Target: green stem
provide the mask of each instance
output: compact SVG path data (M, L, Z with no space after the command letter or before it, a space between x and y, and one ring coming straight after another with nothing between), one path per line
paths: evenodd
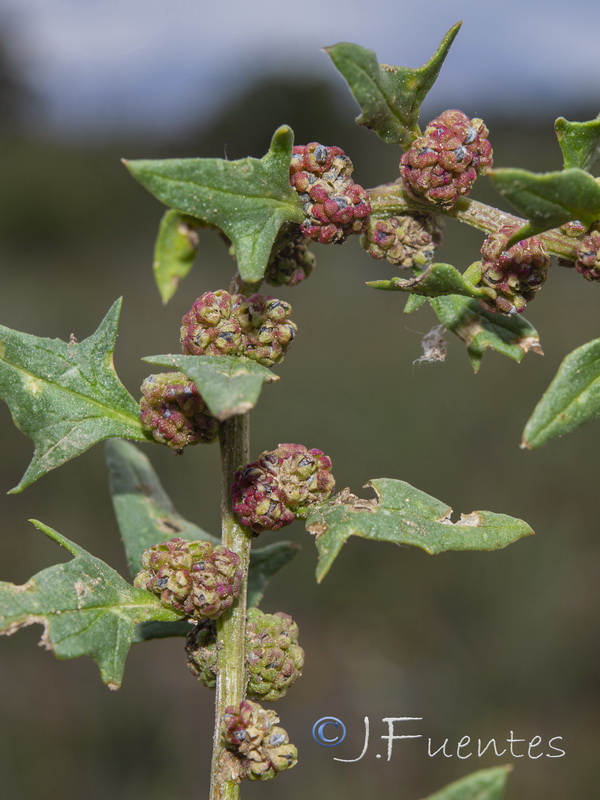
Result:
M522 226L526 224L526 220L483 203L467 198L460 198L453 208L447 210L424 203L419 203L407 197L402 188L401 184L397 182L376 187L368 191L374 215L381 214L387 215L413 213L431 213L456 219L485 233L493 233L503 226L518 224ZM572 261L576 260L577 240L567 236L558 229L553 229L538 235L548 250L552 254Z
M247 584L251 538L250 532L238 524L232 509L230 490L236 468L249 462L249 419L247 414L232 417L220 425L220 438L222 469L222 545L236 553L240 558L240 568L244 576L242 588L237 603L217 620L218 664L215 711L215 722L211 776L210 800L237 800L239 796L239 784L232 779L231 771L228 767L227 752L221 737L221 722L226 706L239 704L245 696L246 683L245 666L245 639Z

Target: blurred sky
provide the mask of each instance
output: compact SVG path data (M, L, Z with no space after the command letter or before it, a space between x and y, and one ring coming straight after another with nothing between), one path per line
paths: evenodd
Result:
M180 127L230 100L249 80L268 74L317 74L336 80L335 71L320 48L341 41L353 41L375 50L382 62L418 67L430 57L446 30L461 18L465 22L434 90L450 105L462 107L468 113L486 116L496 110L533 111L540 105L555 116L598 105L600 3L595 0L547 0L536 2L525 0L429 0L425 2L398 0L299 0L131 0L0 0L0 25L11 54L42 100L48 131L106 133L119 129L163 132L174 126Z

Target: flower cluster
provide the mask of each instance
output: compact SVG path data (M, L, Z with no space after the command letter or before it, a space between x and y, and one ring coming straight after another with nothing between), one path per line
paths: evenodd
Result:
M600 281L600 231L593 226L590 231L580 239L577 249L577 259L575 263L575 269L589 281Z
M140 417L144 429L151 433L154 439L160 443L168 445L180 454L187 445L204 442L209 443L215 440L218 435L218 422L211 414L193 382L182 373L161 373L147 377L141 385L142 398L140 402Z
M315 256L307 247L311 240L302 233L300 226L289 224L283 226L275 242L265 274L266 283L277 286L283 285L294 286L306 279L311 273L315 265Z
M243 525L250 527L256 533L266 530L277 530L300 517L305 517L308 506L327 499L333 491L335 483L331 470L331 459L318 449L308 450L304 445L290 444L280 444L275 450L263 452L258 460L237 470L232 487L233 508Z
M290 304L272 297L256 293L247 298L241 294L231 294L223 290L203 293L194 303L190 311L183 316L180 336L183 352L192 355L231 355L248 357L265 366L269 367L282 360L289 344L296 337L296 325L288 319L292 310Z
M523 311L527 303L531 301L546 280L550 259L540 238L534 236L519 242L508 249L505 249L510 238L521 227L517 224L503 226L485 240L481 249L482 259L482 270L481 283L495 290L497 294L496 300L479 300L487 310L504 313L508 315Z
M368 254L375 259L384 259L392 264L404 267L425 267L433 261L435 248L441 244L441 231L432 215L421 213L397 215L385 218L378 218L371 214L367 231L361 238L361 244Z
M206 541L187 541L181 538L174 538L153 546L144 552L142 558L142 569L135 578L134 585L152 592L159 597L164 605L186 616L198 619L209 618L214 620L230 607L239 594L242 582L239 556L222 546L216 546Z
M289 688L301 674L304 660L304 652L298 644L298 626L289 615L282 612L267 614L255 607L248 610L246 633L246 666L248 678L247 693L251 699L274 701L284 696ZM205 620L193 629L188 636L186 648L189 668L202 684L210 688L215 688L217 669L217 649L215 624L210 620Z
M469 194L473 184L479 174L485 174L493 164L492 148L487 138L489 131L481 119L470 119L460 110L447 110L428 124L423 135L415 140L400 159L400 173L405 191L414 199L432 203L447 209L455 205L459 198Z
M294 766L297 762L297 748L289 742L287 731L277 725L279 718L273 710L267 710L252 700L243 700L239 705L226 707L222 722L222 733L225 744L241 760L242 776L252 780L268 780L274 778L278 773Z
M306 145L294 147L290 167L290 182L299 195L304 205L305 220L301 226L301 231L304 235L321 243L342 243L351 233L361 233L365 230L371 207L367 192L352 180L353 165L351 161L339 147L328 147L315 142Z

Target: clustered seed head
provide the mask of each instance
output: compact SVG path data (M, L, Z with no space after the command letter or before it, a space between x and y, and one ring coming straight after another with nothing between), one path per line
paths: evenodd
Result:
M523 311L527 303L531 301L546 280L550 259L540 238L534 236L519 242L507 250L506 246L510 238L519 228L518 224L503 226L485 240L481 249L482 259L482 272L481 283L495 290L498 294L495 300L480 300L481 304L489 311L502 313L508 315Z
M579 243L577 249L577 259L575 263L575 267L579 273L583 275L588 281L600 281L600 230L593 229L584 236Z
M298 518L304 517L309 506L327 499L333 491L335 484L331 471L331 459L318 449L308 450L304 445L290 444L280 444L275 450L263 452L258 460L237 470L232 487L233 509L243 525L250 527L256 533L266 530L277 530Z
M180 337L184 353L192 355L231 355L248 357L265 366L269 367L282 360L289 344L294 338L297 330L296 325L288 319L292 311L290 303L257 293L247 297L241 294L230 294L223 290L203 293L194 303L191 310L183 317Z
M470 119L460 110L447 110L428 124L423 135L415 140L400 159L400 173L405 191L414 199L433 203L447 209L455 205L459 198L469 194L473 184L479 174L485 174L493 165L493 151L487 138L489 132L483 121L477 118Z
M144 380L141 387L140 416L144 429L151 433L154 439L160 443L168 445L180 454L187 445L202 443L210 443L218 437L218 422L210 413L195 384L182 373L162 373L150 376Z
M298 644L298 626L289 615L282 612L267 614L256 608L248 610L246 634L246 666L248 678L247 693L249 697L258 700L274 701L284 696L287 690L303 672L304 652ZM211 620L205 620L193 629L187 638L188 667L201 683L209 688L214 688L216 684L217 660L216 627Z
M222 546L216 546L206 541L189 541L179 538L172 538L145 551L142 557L142 569L135 578L134 585L152 592L159 597L163 605L194 619L217 618L232 605L239 594L242 582L239 556Z
M268 284L278 286L283 285L294 286L301 282L309 276L315 267L315 255L307 248L311 240L303 234L299 226L290 224L283 227L278 236L273 247L271 256L265 274L265 279Z
M245 699L237 706L227 706L222 721L222 733L225 744L242 762L242 776L252 780L268 780L274 778L278 773L294 766L297 762L297 748L289 742L287 731L277 725L279 718L273 710L267 710L255 702Z
M304 235L321 243L342 243L350 234L361 233L365 230L371 207L367 192L350 177L353 171L352 162L339 147L328 147L315 142L306 145L294 147L290 167L290 182L304 203L305 220L301 225L301 230Z
M434 217L428 214L403 214L380 219L371 214L367 231L361 238L361 245L372 258L385 259L392 264L404 267L425 267L433 261L435 248L441 244L441 231Z

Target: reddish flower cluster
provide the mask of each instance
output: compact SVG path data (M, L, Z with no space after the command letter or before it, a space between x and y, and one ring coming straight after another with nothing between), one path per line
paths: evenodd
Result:
M541 240L537 236L520 241L507 250L506 246L510 238L519 229L519 224L503 226L485 240L481 249L482 259L482 272L481 283L494 289L498 294L495 300L479 300L487 310L504 313L508 315L523 311L527 303L531 301L546 280L550 259Z
M211 414L193 382L182 373L163 373L155 375L151 375L142 382L141 391L143 396L140 402L140 417L144 429L151 433L154 439L160 443L169 445L180 454L187 445L204 442L208 443L214 441L218 435L218 422Z
M293 444L280 444L276 450L263 452L258 460L237 470L232 488L233 507L242 524L252 528L256 534L264 530L277 530L290 523L296 518L305 516L308 506L328 498L336 485L331 471L331 459L318 449L307 450L306 446Z
M430 202L445 208L452 208L461 196L468 195L477 176L486 172L491 168L493 161L492 148L487 138L489 131L481 119L470 119L460 110L447 110L428 124L422 136L416 139L400 159L400 174L406 192L416 200Z
M371 208L367 192L350 177L353 171L352 162L339 147L328 147L314 142L307 145L294 147L290 168L290 182L304 203L304 211L306 218L300 227L303 234L324 244L331 243L342 243L351 233L361 233L365 230L367 221Z

